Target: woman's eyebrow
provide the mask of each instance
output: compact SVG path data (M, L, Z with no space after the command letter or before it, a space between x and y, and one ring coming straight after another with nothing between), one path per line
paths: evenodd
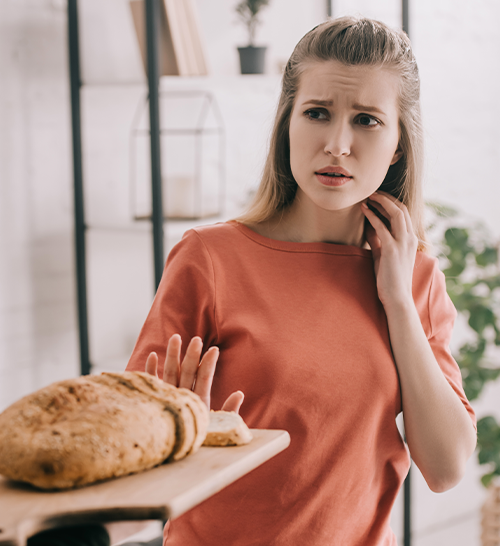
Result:
M352 106L352 108L358 111L376 112L377 113L384 115L386 115L385 112L378 108L379 107L365 105L357 104L357 103Z
M373 112L380 113L378 114L387 115L384 111L375 106L362 105L357 103L352 105L352 108L358 111ZM334 105L332 100L326 100L310 99L306 101L305 100L305 104L311 104L330 107Z
M333 101L329 100L323 100L309 99L304 102L304 104L313 104L321 106L331 106L333 105Z

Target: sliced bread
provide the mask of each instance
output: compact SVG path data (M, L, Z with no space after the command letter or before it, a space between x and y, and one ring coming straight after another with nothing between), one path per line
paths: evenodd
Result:
M171 459L177 460L196 451L201 443L200 437L205 437L208 423L208 410L199 397L193 393L188 394L143 372L122 372L85 376L54 383L17 401L0 414L0 473L9 478L26 482L43 489L62 489L71 488L148 469Z
M218 446L241 445L248 444L252 439L252 434L241 416L235 412L217 411L210 411L208 428L205 440L203 443L204 446Z

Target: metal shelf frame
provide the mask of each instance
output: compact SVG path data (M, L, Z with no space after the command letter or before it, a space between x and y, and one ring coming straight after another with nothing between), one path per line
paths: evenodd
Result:
M226 194L225 165L225 153L226 143L224 122L223 117L213 93L207 90L190 90L186 91L159 91L159 101L178 98L187 99L194 99L202 102L198 118L192 127L186 128L167 128L160 126L159 132L160 136L192 136L194 140L195 171L194 176L196 189L194 193L193 216L189 217L182 216L178 217L169 215L168 211L164 211L164 218L176 221L191 220L205 218L216 217L223 213ZM217 210L207 216L202 210L202 172L203 136L214 135L218 138L218 153ZM137 128L143 115L144 110L142 101L136 110L133 121L129 145L130 153L130 199L131 207L130 216L135 220L151 219L149 215L145 216L137 213L136 206L137 175L136 171L137 153L135 139L142 135L149 135L149 128ZM204 125L211 109L216 127L204 127ZM164 178L168 179L168 172ZM167 190L167 204L169 199Z
M78 9L78 0L68 0L67 6L69 67L71 104L72 138L74 192L74 226L75 256L80 356L80 371L82 375L90 374L92 367L89 354L86 265L86 249L85 238L87 227L85 220L83 185L81 119L80 91L82 86L80 68ZM155 284L156 289L161 279L164 265L164 225L161 176L159 88L159 55L158 50L159 28L159 0L145 0L145 10L147 49L151 164L152 212L151 220L152 224Z

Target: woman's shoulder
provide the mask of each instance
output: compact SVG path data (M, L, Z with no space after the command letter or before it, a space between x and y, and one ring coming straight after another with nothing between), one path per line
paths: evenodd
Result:
M228 247L233 247L237 244L236 240L241 236L235 222L231 220L224 222L219 222L212 224L200 225L190 228L184 232L180 241L173 247L178 250L186 250L190 249L194 252L199 251L202 247L209 251L219 249L223 250Z
M424 284L431 283L436 271L440 271L439 266L439 260L433 255L419 249L415 258L415 265L413 269L413 273L414 285L416 280L420 284Z
M417 252L413 276L412 290L415 303L419 311L424 328L429 336L434 326L431 314L435 314L436 309L447 316L454 316L455 312L453 305L447 293L445 276L440 267L438 258L424 252Z
M428 294L431 286L436 275L443 275L439 267L439 262L437 258L426 252L422 251L418 251L416 256L413 274L413 292L420 294Z
M439 264L437 258L431 254L427 252L419 250L416 255L414 270L414 275L427 275L432 274L435 269L439 269Z
M237 223L233 220L222 222L218 222L213 224L201 225L191 228L185 232L183 238L196 238L201 240L206 243L217 242L234 239L238 235L238 230L234 228L237 227Z
M194 264L198 268L202 263L206 265L212 263L217 256L222 257L227 256L229 250L240 247L235 239L238 235L237 230L232 226L230 222L219 222L214 224L194 226L186 230L181 237L170 250L167 260L168 264L177 263L185 265L188 263Z

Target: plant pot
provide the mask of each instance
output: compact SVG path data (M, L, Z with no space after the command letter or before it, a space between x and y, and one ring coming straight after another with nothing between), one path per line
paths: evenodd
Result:
M263 74L265 65L265 54L268 47L260 47L248 46L246 47L238 47L238 50L240 58L240 62L241 74Z
M498 546L500 543L500 485L491 484L488 488L488 495L481 509L481 546Z

